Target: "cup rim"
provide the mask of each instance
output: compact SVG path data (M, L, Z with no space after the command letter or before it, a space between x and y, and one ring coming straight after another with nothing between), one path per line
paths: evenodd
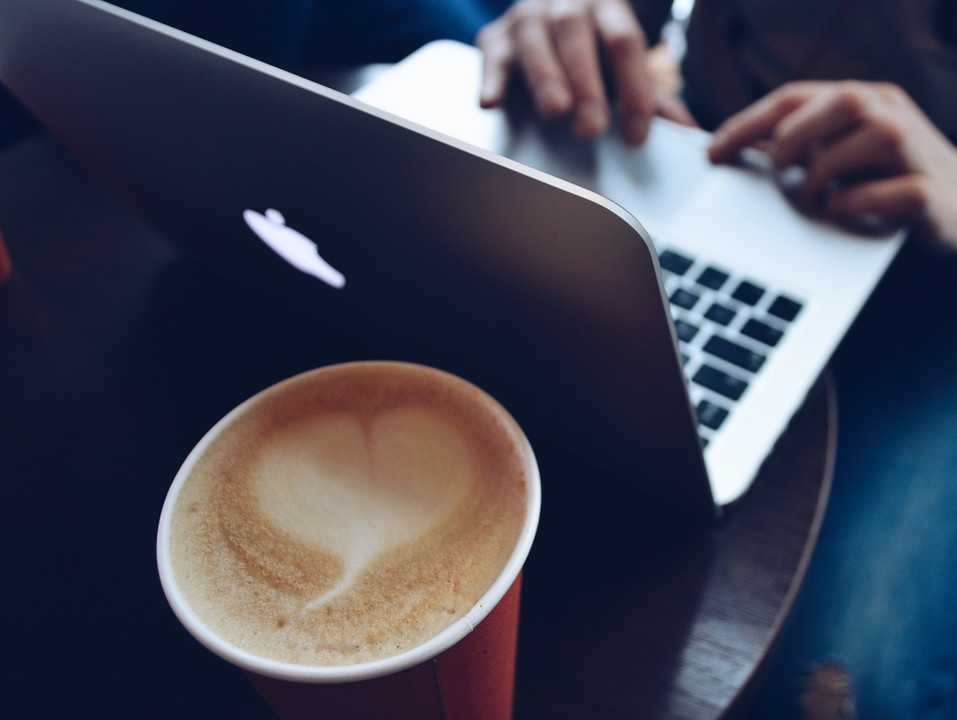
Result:
M497 400L476 385L452 373L416 363L372 360L340 363L320 367L302 372L269 386L240 403L211 427L188 454L175 475L164 501L158 526L156 554L160 581L167 600L175 615L190 634L210 651L240 668L272 678L307 683L342 683L370 679L396 673L430 660L462 640L495 608L515 581L523 567L536 533L541 509L541 484L538 463L527 437L519 424ZM526 489L526 509L525 518L513 551L496 579L466 614L425 642L399 654L360 663L335 666L314 666L278 661L252 653L221 637L207 626L192 609L176 582L170 556L172 515L178 496L193 466L229 423L260 399L278 392L289 385L326 372L353 366L403 367L464 383L475 389L513 424L525 444L530 463Z

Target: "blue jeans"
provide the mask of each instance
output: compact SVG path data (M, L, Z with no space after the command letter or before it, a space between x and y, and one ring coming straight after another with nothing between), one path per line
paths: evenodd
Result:
M845 666L856 689L859 716L868 720L957 718L957 535L957 298L950 294L957 286L957 258L936 256L918 247L906 248L840 350L834 363L839 399L838 451L831 501L803 589L756 703L755 718L797 718L801 681L814 664L834 659Z

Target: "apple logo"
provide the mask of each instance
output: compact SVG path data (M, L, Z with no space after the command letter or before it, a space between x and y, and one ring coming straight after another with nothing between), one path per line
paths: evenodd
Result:
M334 268L320 256L314 242L296 230L286 226L284 217L279 211L269 208L262 214L249 209L243 211L243 218L252 231L268 246L281 257L299 270L321 280L334 288L340 289L344 287L346 281L344 275Z

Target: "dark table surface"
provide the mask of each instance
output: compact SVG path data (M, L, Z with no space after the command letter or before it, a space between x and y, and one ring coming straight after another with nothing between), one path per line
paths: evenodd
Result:
M270 713L238 672L200 647L179 625L165 603L155 570L155 530L162 501L177 466L207 428L240 400L285 376L318 365L357 357L354 349L325 339L321 345L302 330L321 322L314 313L256 297L177 252L47 138L42 135L0 152L0 225L13 256L15 275L0 291L0 484L6 569L0 627L5 644L0 681L5 708L29 708L34 715L91 710L101 717L198 715L266 718ZM558 459L542 458L546 497L540 538L527 567L520 646L517 717L632 717L715 718L737 703L764 661L800 587L827 501L837 425L833 389L826 379L813 394L747 496L711 530L667 539L641 536L599 548L575 541L582 527L569 520L569 507L549 500L549 487L572 487L588 472Z

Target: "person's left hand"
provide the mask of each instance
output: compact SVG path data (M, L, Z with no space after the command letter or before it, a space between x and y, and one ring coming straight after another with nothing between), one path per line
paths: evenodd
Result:
M708 153L713 162L725 162L734 158L743 148L760 141L770 141L770 153L778 169L801 164L808 170L803 191L807 197L821 198L827 213L839 219L871 214L887 220L922 224L934 238L957 250L957 150L902 89L894 85L848 81L843 82L795 82L786 85L726 121L715 133Z

